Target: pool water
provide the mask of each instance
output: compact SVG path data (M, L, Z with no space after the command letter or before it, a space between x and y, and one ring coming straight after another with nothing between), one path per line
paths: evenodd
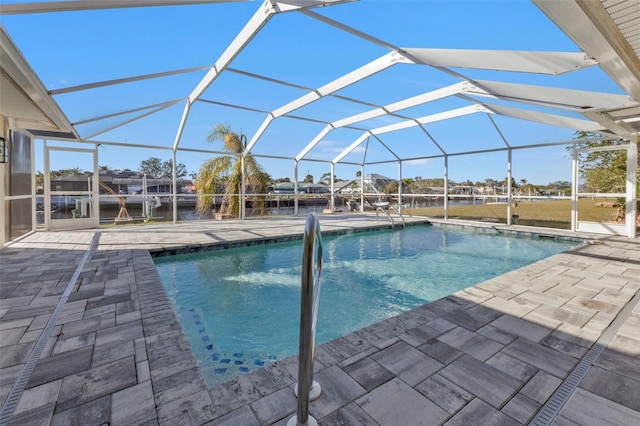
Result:
M423 226L401 230L360 233L324 238L323 278L318 317L316 343L320 344L476 284L568 249L576 243L561 241L486 234ZM209 385L212 386L298 352L302 242L294 241L193 254L156 258L156 265Z

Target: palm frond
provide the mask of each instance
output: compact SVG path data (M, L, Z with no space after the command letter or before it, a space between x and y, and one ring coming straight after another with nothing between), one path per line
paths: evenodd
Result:
M196 176L195 188L200 197L198 198L197 211L204 214L214 202L213 196L207 194L215 193L216 184L224 183L224 192L220 212L238 216L240 211L240 196L242 189L242 162L240 157L246 146L247 140L246 135L233 132L228 124L216 124L207 137L207 142L222 141L225 149L230 155L215 158L205 162ZM251 154L247 154L244 159L245 169L245 183L251 186L253 192L260 193L265 193L269 180L269 176L257 162ZM260 196L253 203L254 210L263 215L265 208L265 196Z
M218 184L224 181L232 165L233 158L230 156L221 156L205 161L201 167L195 179L194 186L197 193L201 195L197 200L196 211L200 214L204 213L210 209L215 200L212 194L216 194L216 188Z

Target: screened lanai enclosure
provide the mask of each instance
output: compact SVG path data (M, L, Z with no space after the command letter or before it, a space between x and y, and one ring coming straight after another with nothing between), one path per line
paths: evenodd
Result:
M407 209L435 207L436 215L448 219L453 205L500 205L507 225L517 224L517 204L565 201L568 229L636 237L638 216L638 133L640 129L640 3L635 0L579 0L516 2L477 2L290 0L240 1L208 0L81 0L73 1L3 1L1 5L0 75L2 240L3 244L32 231L91 228L116 224L225 218L224 201L236 196L241 219L258 214L299 214L316 209L327 214L393 207L399 214ZM225 157L238 164L241 176L232 193L218 179L207 194L198 188L198 174L205 161ZM614 153L623 157L622 178L602 190L584 183L583 164ZM227 151L221 141L208 141L212 128L220 123L236 134L242 143L238 151ZM270 178L269 187L260 189L248 179L250 159L260 164ZM583 206L602 207L599 219L583 214ZM195 209L202 196L211 201L207 209Z

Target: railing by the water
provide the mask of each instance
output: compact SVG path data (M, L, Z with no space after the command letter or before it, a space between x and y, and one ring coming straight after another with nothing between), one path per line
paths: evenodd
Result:
M313 375L315 344L315 338L319 298L321 285L323 246L319 220L314 213L310 213L307 218L304 234L302 260L302 278L301 301L299 359L298 382L294 389L298 398L296 415L288 421L287 426L296 426L317 425L317 421L309 414L309 402L319 397L322 389L319 384L313 381ZM317 261L317 270L314 270L314 261Z

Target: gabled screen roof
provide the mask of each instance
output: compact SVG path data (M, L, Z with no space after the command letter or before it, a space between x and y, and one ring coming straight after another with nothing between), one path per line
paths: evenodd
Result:
M390 160L414 159L422 155L449 155L475 151L478 137L466 146L449 143L441 126L486 128L488 149L521 145L521 141L505 139L498 116L557 128L556 136L541 135L536 145L570 139L576 130L626 138L640 129L640 47L634 35L640 24L637 14L625 15L624 1L584 3L576 0L490 3L300 0L251 2L225 1L93 1L17 2L1 4L2 26L0 114L11 119L13 127L31 133L34 137L141 146L204 149L207 131L216 123L229 123L249 137L246 151L299 160L344 161L356 149L373 140L382 145ZM387 134L405 131L409 149ZM318 151L318 147L329 140L335 146L331 153Z

